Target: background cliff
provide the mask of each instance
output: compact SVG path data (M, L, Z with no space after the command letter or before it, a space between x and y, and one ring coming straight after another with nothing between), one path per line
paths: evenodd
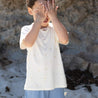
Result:
M73 70L77 69L83 71L87 69L88 65L90 65L88 70L89 70L93 75L95 79L98 75L98 70L97 72L98 66L98 18L98 5L97 0L56 0L56 3L59 7L58 12L58 16L59 20L63 23L69 33L69 40L70 40L68 45L62 45L60 44L61 53L64 66L65 70L66 73L67 71L68 70ZM33 17L28 14L25 4L25 0L0 0L0 86L0 96L8 96L6 97L0 97L1 98L12 98L17 98L22 96L20 92L24 89L23 88L25 80L25 72L26 50L20 50L19 44L20 32L21 27L25 25L30 24L33 22ZM9 91L8 95L5 94ZM96 97L92 97L90 98L94 98ZM18 85L20 84L21 86ZM14 96L19 96L17 97Z

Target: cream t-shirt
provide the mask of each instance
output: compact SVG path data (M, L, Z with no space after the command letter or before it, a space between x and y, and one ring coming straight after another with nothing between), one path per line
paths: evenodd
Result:
M26 67L26 79L24 87L24 90L51 90L55 88L62 88L67 87L66 77L64 73L64 69L62 59L61 57L59 44L58 37L55 31L54 32L53 24L51 23L49 23L49 26L45 28L41 29L40 30L36 40L33 45L33 46L29 48L24 48L27 50ZM34 21L32 24L23 26L21 29L20 40L19 44L21 45L23 39L24 39L31 29L34 23ZM67 42L66 46L68 44Z

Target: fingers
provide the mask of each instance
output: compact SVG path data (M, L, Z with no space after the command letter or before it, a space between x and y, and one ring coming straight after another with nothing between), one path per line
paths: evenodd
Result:
M49 0L47 2L47 6L49 10Z
M43 13L45 13L45 7L43 3L42 8Z
M39 8L34 9L33 11L37 11L41 9L42 5L42 1L40 4L39 2Z
M45 7L43 3L41 3L43 2L39 3L39 8L34 10L36 11L40 11L41 13L41 10L43 14L45 11Z
M56 8L56 12L58 8L58 7L57 5Z
M44 3L45 9L47 9L47 3L46 2Z
M50 3L49 0L47 1L48 9L49 10L53 9L51 1Z
M48 11L47 2L45 2L44 4L43 2L44 8L44 10L43 8L45 15Z
M48 11L48 5L46 1L46 11Z
M58 7L57 5L55 9L56 13L57 15L57 11Z
M54 9L55 7L55 0L52 0L52 5Z
M48 9L52 10L50 9L55 9L55 0L52 0L51 2L48 0L47 1L47 3Z

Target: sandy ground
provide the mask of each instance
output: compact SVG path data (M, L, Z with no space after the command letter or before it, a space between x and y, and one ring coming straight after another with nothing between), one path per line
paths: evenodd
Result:
M14 66L13 63L8 66L5 67L7 68L2 68L0 65L0 98L25 98L24 95L24 90L23 86L24 88L25 78L25 70L24 72L25 68L25 63L21 65L21 64L18 63L20 62L16 62L16 63ZM76 87L76 90L71 90L66 88L64 94L65 94L65 98L98 98L98 86L95 85L95 84L92 84L91 86L90 84L92 91L90 92L87 90L88 89L82 86L83 85Z

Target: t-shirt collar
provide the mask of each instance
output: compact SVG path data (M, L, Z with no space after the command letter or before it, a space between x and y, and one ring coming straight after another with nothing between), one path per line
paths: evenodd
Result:
M40 29L41 32L45 32L49 30L50 24L50 22L47 27L43 28ZM33 22L31 25L33 25L35 23Z

